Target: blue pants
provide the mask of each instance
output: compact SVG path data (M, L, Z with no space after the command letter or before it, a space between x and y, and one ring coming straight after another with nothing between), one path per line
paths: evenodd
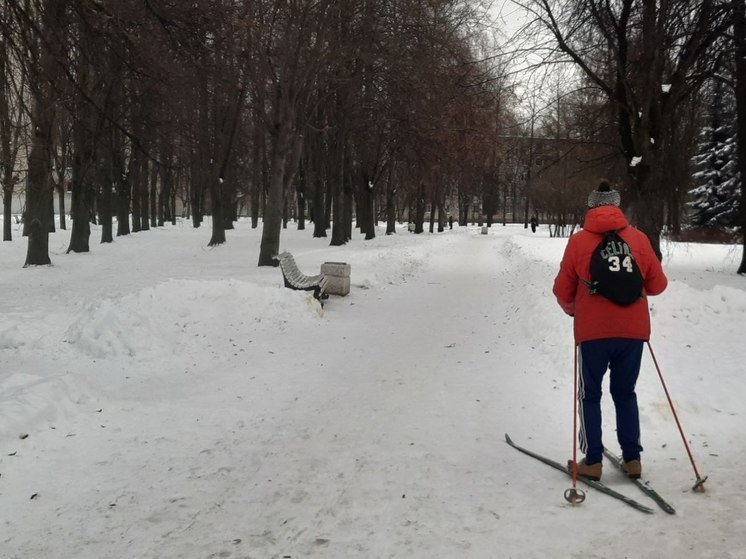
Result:
M601 461L603 453L601 403L603 377L608 369L610 373L610 389L616 412L617 438L625 461L639 460L641 451L640 438L639 415L635 387L639 375L644 341L620 338L611 338L580 343L580 379L578 396L580 429L579 438L581 451L586 454L586 463L593 464Z

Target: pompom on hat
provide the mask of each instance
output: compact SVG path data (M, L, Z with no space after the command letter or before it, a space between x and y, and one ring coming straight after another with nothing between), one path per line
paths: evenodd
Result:
M619 192L611 188L608 182L602 180L597 189L591 192L588 197L587 204L589 208L595 208L601 206L609 205L620 207L621 198Z

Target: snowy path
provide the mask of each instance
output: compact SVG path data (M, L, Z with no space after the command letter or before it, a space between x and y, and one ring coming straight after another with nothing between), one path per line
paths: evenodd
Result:
M534 258L524 245L549 241L503 235L498 231L486 236L470 233L377 240L373 249L339 254L353 262L353 293L345 299L331 298L320 319L302 294L276 288L277 272L238 263L236 241L222 252L229 269L210 264L208 273L170 265L171 281L161 285L141 274L130 284L116 286L114 298L101 306L83 306L87 285L70 292L74 316L66 319L56 307L50 318L58 333L37 343L36 356L19 346L16 357L25 368L58 367L61 373L54 386L68 386L55 416L34 426L26 440L5 436L0 471L0 557L21 558L329 558L737 557L743 543L743 520L716 497L681 493L688 481L682 463L651 453L657 488L678 507L678 516L646 516L592 491L584 505L572 508L561 497L570 480L509 448L502 440L506 430L520 443L562 461L569 456L572 373L570 321L559 315L549 291L557 259ZM300 268L309 268L324 252L316 246L298 250ZM611 473L608 481L637 500L646 497ZM220 255L181 249L179 261ZM671 425L650 418L658 439ZM93 322L106 336L85 329ZM705 519L707 532L693 539ZM106 271L116 278L121 262ZM385 247L393 241L402 245L394 252ZM130 334L114 329L114 318ZM75 340L58 347L59 337Z

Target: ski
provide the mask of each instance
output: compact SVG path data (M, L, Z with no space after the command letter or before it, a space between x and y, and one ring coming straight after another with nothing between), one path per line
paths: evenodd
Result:
M654 513L653 509L618 492L600 482L577 476L577 480L597 490L617 499L638 510L650 514ZM507 433L505 437L507 443L517 450L542 462L572 477L572 472L568 471L567 467L557 462L533 452L518 445L512 441Z
M675 514L676 512L674 508L651 487L648 481L644 481L641 479L634 479L630 478L630 480L634 482L646 495L655 501L662 510L669 514ZM617 456L605 449L604 454L612 463L617 468L622 472L622 460Z

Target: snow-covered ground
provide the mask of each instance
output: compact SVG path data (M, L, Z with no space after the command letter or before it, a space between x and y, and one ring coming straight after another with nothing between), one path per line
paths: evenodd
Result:
M186 223L132 235L101 246L94 227L91 254L66 254L68 232L50 236L53 266L22 269L27 243L16 230L16 240L0 247L0 557L25 559L308 558L742 558L746 547L745 400L746 279L735 275L741 248L670 243L663 246L670 289L651 301L654 349L701 474L709 476L704 494L692 492L694 473L650 357L646 355L639 385L645 474L678 511L646 515L589 488L585 503L573 506L562 498L570 478L508 447L503 436L564 463L572 454L573 348L570 319L557 307L550 289L567 239L551 239L543 226L535 235L519 226L494 226L486 236L473 226L437 234L397 234L335 247L291 226L282 234L282 248L292 252L303 271L314 274L325 260L351 263L352 291L346 298L332 297L322 309L309 295L283 288L279 269L256 267L261 230L241 221L224 246L208 249L209 226L197 231ZM638 501L653 503L607 464L603 481ZM616 450L610 397L604 396L606 444Z

